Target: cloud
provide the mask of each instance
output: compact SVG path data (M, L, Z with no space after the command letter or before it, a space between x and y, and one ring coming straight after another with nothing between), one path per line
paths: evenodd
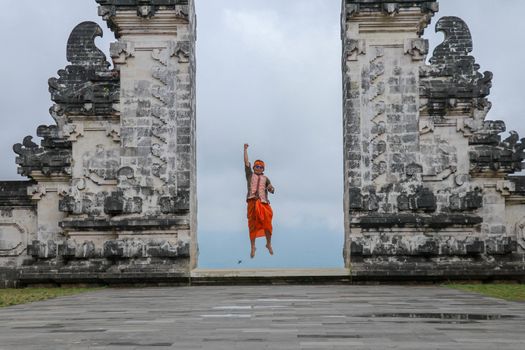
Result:
M264 11L260 12L246 11L236 11L232 9L224 9L223 14L224 24L228 30L232 31L234 35L238 36L240 40L239 44L241 44L252 49L261 54L280 57L278 58L288 57L287 42L284 31L279 27L280 23L277 13L273 11Z
M306 226L342 235L342 158L340 44L338 19L339 6L330 7L331 12L319 13L318 8L310 6L297 6L297 2L261 9L261 2L255 1L253 6L243 5L235 8L224 2L219 16L200 18L201 28L199 34L198 52L200 73L198 87L199 123L199 158L205 162L199 164L199 188L201 227L203 232L219 232L236 228L245 229L245 198L246 186L242 166L242 143L247 142L251 144L250 152L251 159L262 158L268 163L267 172L278 190L273 202L276 213L276 226L283 230L303 230ZM220 186L213 186L207 181L212 178L220 179ZM326 17L331 17L336 22L326 26ZM242 218L242 226L231 224Z

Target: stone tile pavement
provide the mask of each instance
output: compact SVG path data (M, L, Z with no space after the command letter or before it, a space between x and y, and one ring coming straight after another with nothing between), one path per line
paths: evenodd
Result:
M0 349L216 349L400 349L525 350L525 303L512 303L439 287L413 286L316 286L243 286L223 287L215 286L132 289L108 289L31 304L0 309Z

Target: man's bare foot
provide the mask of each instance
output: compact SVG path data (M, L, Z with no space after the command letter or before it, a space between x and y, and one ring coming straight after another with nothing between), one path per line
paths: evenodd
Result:
M255 253L256 249L257 248L253 247L251 249L250 257L253 259L255 257Z
M272 244L267 244L266 247L268 250L270 254L271 255L273 255L274 254L273 249L271 245Z

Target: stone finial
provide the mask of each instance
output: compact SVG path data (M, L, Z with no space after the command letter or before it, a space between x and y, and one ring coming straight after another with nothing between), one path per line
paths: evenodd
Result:
M71 143L58 137L58 128L55 126L46 126L42 125L37 128L37 135L43 138L40 147L32 141L32 136L26 136L22 143L14 144L13 149L17 155L16 162L19 166L18 171L22 176L30 177L33 172L40 172L44 175L48 176L53 175L68 175L71 170Z
M65 115L90 115L101 116L112 115L116 113L113 107L119 100L120 82L118 72L110 69L104 53L95 46L95 39L102 36L102 30L99 25L93 22L83 22L74 28L69 38L67 46L67 58L70 63L65 69L58 71L59 78L49 78L49 89L52 100L56 103L50 111L56 120Z
M433 56L430 60L430 64L449 66L456 60L463 62L467 61L471 64L467 67L458 66L464 71L467 69L471 69L474 64L474 58L468 54L473 50L472 36L466 23L461 18L449 16L451 17L443 17L436 23L435 32L443 32L445 36L443 43L437 46L433 52Z
M485 121L484 118L490 109L490 103L487 99L492 85L492 73L487 71L483 74L479 73L480 66L470 54L474 48L471 33L466 23L460 17L442 17L436 24L436 32L443 32L445 37L443 42L436 47L430 60L430 66L422 69L421 74L421 98L426 100L426 112L431 116L443 117L449 114L455 114L464 115L469 117L478 110L483 119L470 121L466 125L469 129L469 143L471 147L469 155L471 165L470 174L491 174L498 177L513 173L522 169L523 153L523 141L519 143L519 136L514 131L506 141L501 141L501 135L505 130L505 123L501 121Z
M486 72L482 75L479 71L480 66L475 62L475 58L469 54L473 48L471 33L466 23L458 17L443 17L436 23L436 32L443 32L445 36L443 43L436 47L430 60L431 67L423 70L421 75L422 87L422 98L428 98L428 114L440 116L446 115L450 106L454 106L458 102L469 102L473 107L481 104L480 100L489 95L492 84L492 72Z
M106 56L101 50L96 47L95 40L98 37L103 37L103 32L100 26L93 22L83 22L75 27L69 37L67 45L67 60L74 65L85 66L97 65L109 67L110 64L106 60Z
M476 144L472 145L469 155L470 163L471 167L470 171L474 174L493 174L503 176L523 170L523 162L525 159L525 138L519 139L518 133L514 131L510 131L510 136L503 141L494 143L494 138L487 138L487 143L483 144L478 138ZM501 138L498 132L493 134L497 140Z

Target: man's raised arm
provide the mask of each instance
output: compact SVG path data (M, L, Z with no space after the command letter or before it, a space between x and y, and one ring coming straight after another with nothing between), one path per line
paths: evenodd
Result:
M244 162L246 167L250 167L250 165L248 155L248 149L249 145L248 144L244 144Z

